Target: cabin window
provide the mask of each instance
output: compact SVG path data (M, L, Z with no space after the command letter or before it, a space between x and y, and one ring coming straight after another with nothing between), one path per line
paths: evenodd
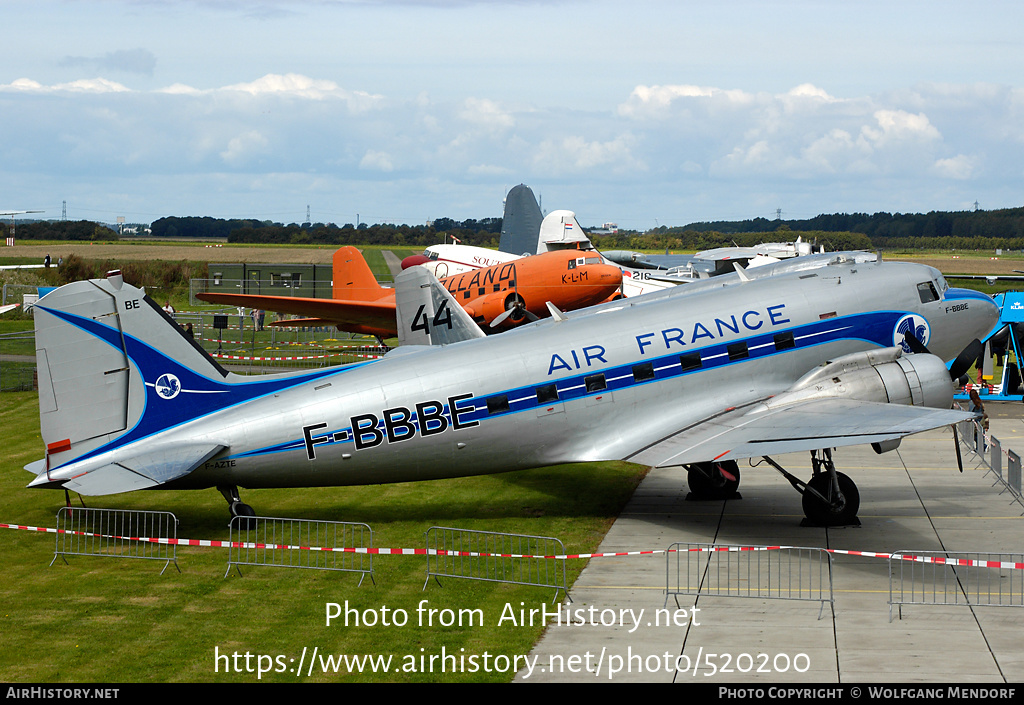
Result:
M535 388L538 403L543 404L550 403L558 400L557 386L554 384L549 384Z
M488 414L492 415L510 411L510 407L507 395L500 395L493 397L488 397L487 402Z
M728 356L730 361L734 361L744 359L749 357L749 354L746 342L736 342L738 343L729 344L727 347Z
M775 350L780 351L795 348L795 342L793 332L785 332L774 335Z
M595 392L605 390L607 385L604 373L585 377L584 380L587 392Z
M680 362L683 372L684 372L702 368L702 361L699 353L688 353L680 356Z
M919 296L922 303L928 303L933 301L937 301L939 297L934 285L931 281L924 282L917 285Z
M633 366L632 370L633 376L635 381L640 382L647 381L655 379L655 375L653 363L648 362Z

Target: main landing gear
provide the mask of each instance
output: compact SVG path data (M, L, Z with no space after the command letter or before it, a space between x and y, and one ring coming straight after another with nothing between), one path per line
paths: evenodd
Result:
M228 503L233 521L237 517L242 517L247 518L240 522L240 528L252 528L254 522L247 519L256 516L254 509L249 505L242 502L236 486L219 486L218 489L224 497Z
M860 500L856 485L852 479L835 469L830 448L819 451L811 451L812 469L812 479L805 483L789 473L767 455L762 457L785 477L795 489L802 494L802 504L806 518L801 523L806 526L859 526L860 522L857 516Z
M763 456L764 460L781 473L802 496L802 502L805 518L801 523L806 526L860 526L858 515L860 499L856 484L846 475L837 471L832 460L831 448L811 452L812 478L806 483L788 472L768 456ZM709 500L740 499L738 491L740 475L736 462L731 460L722 462L708 462L689 465L687 478L690 491L687 500Z

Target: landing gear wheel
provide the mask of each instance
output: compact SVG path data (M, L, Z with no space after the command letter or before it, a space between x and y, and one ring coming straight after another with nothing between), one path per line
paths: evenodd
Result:
M811 492L805 491L802 496L803 509L809 523L816 526L836 526L861 525L857 516L860 500L856 484L845 473L835 472L842 500L833 497L833 488L829 473L825 472L816 475L807 483L807 487L817 491L821 495L826 498L826 502Z
M240 501L232 504L230 510L233 517L255 517L256 515L254 509L250 506Z
M256 527L255 512L251 506L240 501L230 504L230 509L232 520L237 527L242 530L251 530Z
M699 500L712 500L735 499L739 498L738 489L740 478L740 474L736 461L726 461L722 463L702 463L689 466L687 480L691 492L686 499ZM729 475L732 479L726 476L723 472Z

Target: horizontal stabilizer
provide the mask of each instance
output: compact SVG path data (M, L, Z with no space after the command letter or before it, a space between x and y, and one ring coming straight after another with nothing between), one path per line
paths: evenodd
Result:
M395 305L393 300L387 297L379 301L327 299L217 293L208 292L197 294L197 298L212 303L240 306L303 316L307 318L317 318L324 322L318 325L337 325L344 330L388 337L395 335ZM289 326L313 324L290 321L269 324Z
M225 448L222 444L196 443L152 448L141 454L103 466L67 481L63 488L88 496L107 495L154 487L187 475ZM47 482L46 473L37 477L37 482Z
M974 414L962 411L846 399L819 399L767 410L760 404L731 412L697 424L652 444L626 459L630 461L655 466L679 465L716 460L727 460L879 442L895 439L973 418Z

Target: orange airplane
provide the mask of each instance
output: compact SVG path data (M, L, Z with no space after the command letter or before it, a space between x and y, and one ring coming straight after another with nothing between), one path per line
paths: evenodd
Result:
M441 283L478 323L495 328L508 327L549 315L547 301L562 311L574 310L621 297L622 274L619 268L604 264L597 253L571 250L560 250L535 255L442 279ZM209 302L301 315L308 318L280 322L280 325L335 325L340 330L387 338L397 335L395 289L381 287L358 249L347 245L337 250L333 257L333 299L218 293L197 294L199 299Z

